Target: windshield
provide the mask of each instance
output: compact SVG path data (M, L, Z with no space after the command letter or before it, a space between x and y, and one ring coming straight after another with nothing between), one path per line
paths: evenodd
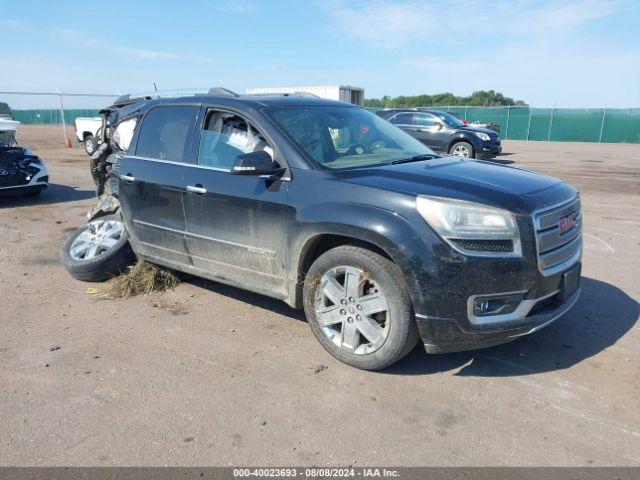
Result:
M431 150L401 130L379 117L359 107L343 106L326 106L274 107L267 109L267 113L298 147L311 159L325 168L336 169L377 166L421 155L434 154Z
M440 118L446 123L450 126L455 127L461 127L465 126L464 121L463 123L460 119L453 115L446 112L443 112L439 111L437 112L433 112L434 114Z

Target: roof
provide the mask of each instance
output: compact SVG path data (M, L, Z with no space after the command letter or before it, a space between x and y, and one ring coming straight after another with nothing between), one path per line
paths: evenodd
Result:
M113 105L104 109L100 113L108 113L123 109L142 109L160 104L189 104L216 103L222 105L250 106L256 108L267 106L289 106L294 105L317 106L321 105L346 106L354 107L351 103L322 98L310 92L298 91L294 92L239 94L222 87L214 87L205 92L192 89L182 90L157 91L153 92L125 94L116 99Z
M196 104L207 103L213 103L230 106L239 105L251 106L257 108L268 106L319 106L323 105L328 106L341 106L356 107L350 103L320 98L313 95L289 94L248 94L235 96L202 94L187 97L165 98L150 100L148 102L149 106L157 104L171 104L175 103L179 104L192 103Z

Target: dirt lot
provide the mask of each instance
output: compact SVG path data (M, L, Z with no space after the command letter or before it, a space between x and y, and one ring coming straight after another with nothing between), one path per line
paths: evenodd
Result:
M19 136L48 162L53 186L38 200L0 198L0 392L0 464L7 465L522 465L638 465L640 456L640 256L640 145L505 142L503 161L556 175L581 188L586 218L583 297L572 311L547 329L504 346L468 353L428 356L420 346L396 366L378 374L359 371L333 361L315 341L301 314L278 301L214 283L191 280L169 293L116 301L102 300L86 292L91 285L73 280L58 263L58 251L65 237L80 224L94 197L86 157L81 148L64 149L59 127L23 127Z

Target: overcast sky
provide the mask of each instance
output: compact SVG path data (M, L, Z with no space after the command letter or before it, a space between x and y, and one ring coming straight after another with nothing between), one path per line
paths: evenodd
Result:
M480 89L494 89L537 106L640 106L640 0L512 1L439 0L435 1L278 1L240 0L154 1L64 2L0 0L0 90L58 90L70 92L137 92L151 90L155 81L160 89L224 86L243 93L247 87L347 84L364 87L366 96L451 92L463 96ZM28 100L0 96L17 107L48 103L44 99Z

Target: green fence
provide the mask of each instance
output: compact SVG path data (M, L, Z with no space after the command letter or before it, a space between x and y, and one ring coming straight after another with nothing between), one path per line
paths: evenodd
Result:
M589 108L583 109L522 107L435 106L430 108L456 112L460 117L470 122L488 123L497 122L500 126L501 137L504 139L519 140L597 142L620 143L640 143L640 108L619 109L607 108ZM374 111L380 108L369 108Z
M60 110L56 109L34 109L32 110L12 110L12 115L15 120L19 121L23 124L36 124L40 125L59 124L63 123ZM99 115L99 109L65 109L64 114L65 122L70 125L76 117L95 117Z
M516 140L565 141L623 143L640 143L640 108L617 109L606 108L573 109L561 108L440 106L435 108L455 112L466 121L484 123L495 122L499 123L502 138ZM13 118L25 124L61 124L60 110L52 109L41 109L39 110L13 110ZM76 117L94 117L98 115L99 109L64 109L65 121L70 125ZM368 108L373 112L380 108Z

